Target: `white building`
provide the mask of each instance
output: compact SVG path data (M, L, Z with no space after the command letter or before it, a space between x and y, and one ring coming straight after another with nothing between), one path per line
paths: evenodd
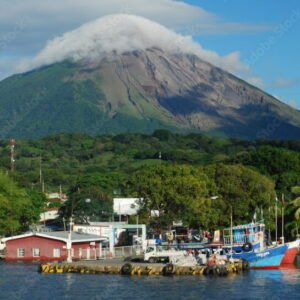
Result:
M50 193L46 194L47 199L51 202L64 202L68 200L68 198L66 194L60 192L56 192L54 193Z
M114 198L113 201L113 212L119 215L126 215L128 216L133 215L137 215L140 208L140 204L143 199L141 198Z
M6 246L5 242L1 239L0 240L0 251L4 250ZM3 239L4 239L4 238L3 237Z
M59 217L59 208L47 208L44 212L40 214L40 222L44 222L48 221L53 220Z
M90 224L88 225L77 225L75 224L72 229L76 232L82 233L95 235L107 238L108 240L111 236L112 228L116 225L127 225L127 223L125 222L90 222ZM116 244L118 242L118 238L121 232L126 231L123 229L117 229L114 235L114 240Z

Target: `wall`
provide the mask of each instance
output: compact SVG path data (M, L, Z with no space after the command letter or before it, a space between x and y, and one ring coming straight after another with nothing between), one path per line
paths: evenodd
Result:
M67 251L64 247L65 243L61 241L53 240L41 237L31 236L32 237L27 237L14 240L6 241L6 261L24 261L43 260L47 260L51 261L56 260L62 260L66 259L67 255ZM53 249L58 247L61 251L61 257L57 258L53 257ZM17 248L25 248L25 257L18 257L17 252ZM40 248L40 257L33 257L32 248Z
M6 257L6 261L30 261L39 260L50 261L67 260L67 254L66 243L59 241L42 237L34 236L7 241L6 244L7 251ZM88 242L83 242L81 243L76 243L72 244L73 254L73 259L77 260L81 258L87 258L88 249L89 249L90 257L88 258L95 258L95 248L99 250L99 242L95 242L95 244ZM53 257L53 249L58 247L61 251L61 257L57 258ZM25 257L17 257L17 248L25 248ZM40 248L40 257L33 257L33 248ZM80 257L80 248L82 254Z
M75 260L84 259L96 259L96 255L99 254L99 242L92 243L92 244L89 242L83 242L85 243L80 243L72 244L73 253L73 257L71 257ZM80 256L80 250L78 249L82 249L81 254ZM91 249L89 251L87 249ZM88 256L88 251L89 253L89 255Z

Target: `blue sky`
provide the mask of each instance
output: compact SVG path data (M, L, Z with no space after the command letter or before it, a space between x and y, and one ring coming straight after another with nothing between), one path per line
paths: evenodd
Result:
M235 74L262 88L290 105L300 108L300 65L299 61L300 45L299 39L300 25L300 1L296 0L196 0L175 1L170 0L42 0L0 0L0 78L4 78L18 71L18 67L23 60L34 58L45 46L48 41L87 22L91 21L108 14L121 13L135 14L155 21L179 33L190 35L206 49L216 52L225 62L227 54L239 52L240 56L236 55L234 63L237 70ZM238 69L246 65L250 68L247 72L238 73Z
M218 53L223 54L237 50L241 52L241 60L250 64L253 74L261 78L263 89L272 94L277 96L282 100L300 109L300 65L299 61L300 47L300 1L296 0L275 1L273 0L253 0L249 1L245 0L190 0L186 2L203 8L216 14L221 18L234 22L241 22L263 24L267 24L270 26L269 30L265 30L247 33L243 32L236 34L227 33L212 35L202 35L195 38L208 48L216 50Z

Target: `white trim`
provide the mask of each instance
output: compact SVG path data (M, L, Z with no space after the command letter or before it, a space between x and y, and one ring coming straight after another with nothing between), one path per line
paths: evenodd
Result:
M61 241L66 242L69 240L66 238L56 237L45 234L37 233L35 233L34 236L42 237L54 240L58 240Z
M39 233L35 233L36 236L48 238L50 239L62 241L67 243L68 242L68 238L65 238L52 236L45 234ZM94 241L98 241L107 240L103 238L98 237L100 238L89 238L85 239L77 240L72 239L71 241L72 243L89 242Z
M18 239L32 236L35 234L32 233L26 233L28 234L24 234L11 237L5 238L2 239L3 242L7 242L6 241Z
M35 236L47 238L49 239L62 241L66 243L68 242L68 238L64 238L52 236L46 234L38 233L34 233L30 232L32 233L28 233L11 237L1 239L5 242L7 241L19 239L28 237ZM97 238L90 238L78 240L72 240L72 243L88 242L99 241L104 241L108 239L106 238L101 237Z

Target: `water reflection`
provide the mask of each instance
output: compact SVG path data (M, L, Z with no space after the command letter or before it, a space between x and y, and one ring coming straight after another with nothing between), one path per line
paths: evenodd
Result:
M300 284L300 269L295 266L291 265L290 266L286 266L281 268L278 270L255 270L251 271L254 282L259 286L263 286L269 283L270 281L275 282L285 282L289 284L294 284L292 283Z
M66 273L68 274L60 274L63 275L63 278L62 278L65 283L65 289L67 294L69 294L72 290L73 284L75 281L75 277L70 273Z
M283 276L282 275L283 280L290 284L296 284L300 285L300 269L295 266L291 265L288 265L283 267L279 270L281 271Z
M172 277L150 276L132 277L108 275L57 274L41 274L37 272L37 265L4 264L0 262L0 299L15 299L30 300L41 299L46 300L59 299L70 299L74 300L81 299L123 299L132 300L137 299L141 300L146 299L220 299L224 300L231 299L297 299L300 292L300 270L296 268L284 268L279 270L269 271L251 271L247 273L214 278L200 276Z

